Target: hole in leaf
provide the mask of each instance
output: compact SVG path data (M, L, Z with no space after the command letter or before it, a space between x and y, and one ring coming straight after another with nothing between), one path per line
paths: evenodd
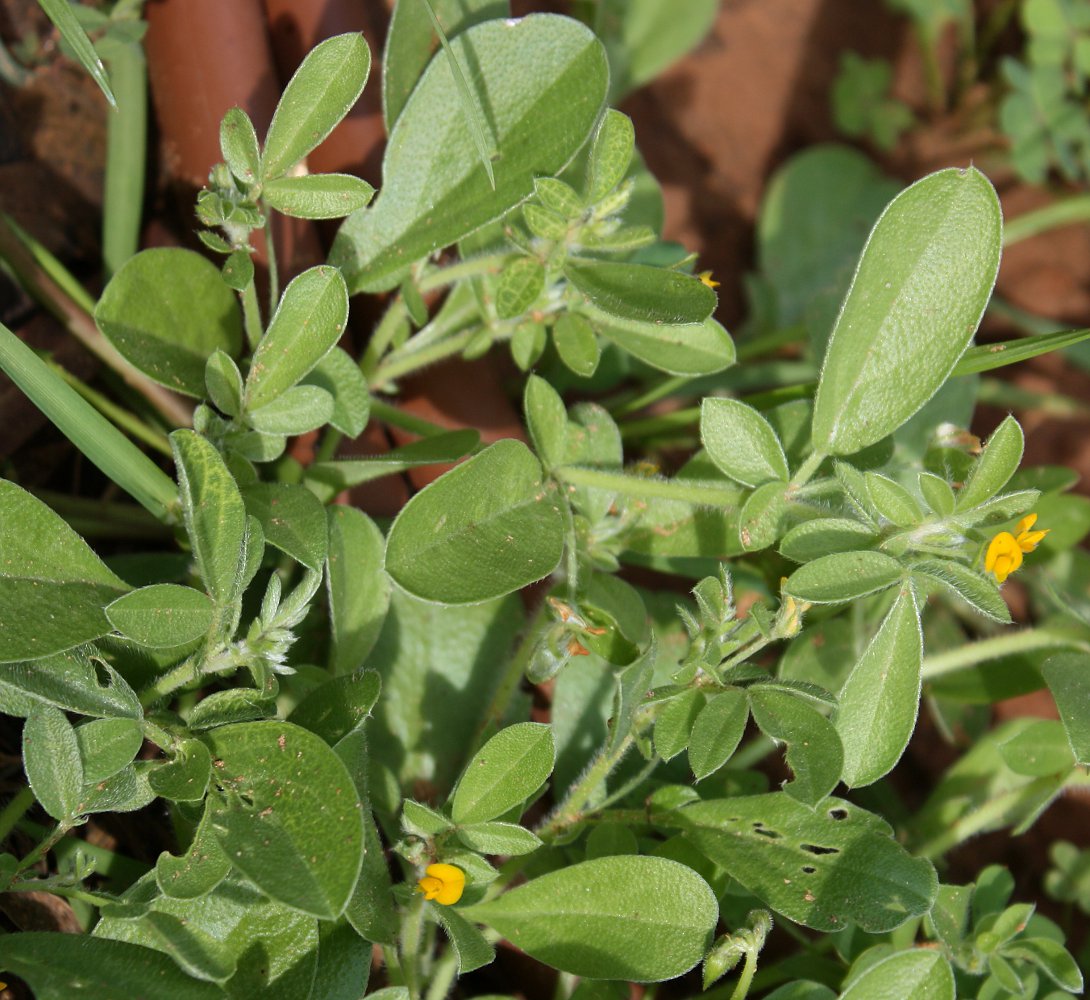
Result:
M804 843L799 845L801 850L817 855L824 855L839 854L839 848L825 847Z
M848 818L848 812L845 808L837 807L829 810L828 814L831 819L839 821Z
M771 839L780 839L781 835L777 831L765 828L760 824L754 824L754 832L759 835Z
M817 870L815 867L807 865L802 867L802 871L807 874L814 874Z

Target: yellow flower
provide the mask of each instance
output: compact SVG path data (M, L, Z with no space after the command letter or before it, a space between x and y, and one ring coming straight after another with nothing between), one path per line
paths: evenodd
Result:
M460 899L463 893L466 878L463 870L455 866L443 863L436 863L427 866L425 876L418 881L418 891L423 892L426 900L433 900L442 905L452 905Z
M701 282L710 288L714 289L720 286L720 282L716 281L712 278L712 271L708 270L700 273L698 276Z
M1033 552L1049 530L1031 531L1037 519L1037 514L1029 514L1018 522L1015 535L1008 532L1000 532L990 541L985 558L985 571L993 574L998 582L1002 583L1022 565L1024 553Z

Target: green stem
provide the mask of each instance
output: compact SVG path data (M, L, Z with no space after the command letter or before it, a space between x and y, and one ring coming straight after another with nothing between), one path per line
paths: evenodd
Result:
M22 872L36 864L40 860L75 826L63 820L27 855L17 864L16 873Z
M190 656L175 667L159 677L139 694L141 704L145 709L163 700L176 691L194 682L200 677L198 656Z
M758 951L752 948L747 950L744 965L734 991L730 1000L744 1000L747 996L757 969Z
M1011 655L1049 648L1068 648L1090 653L1090 643L1043 628L1030 628L979 640L954 649L927 656L923 662L922 677L925 682L983 663Z
M694 380L689 376L674 376L663 381L613 408L612 414L615 418L624 417L675 393Z
M1064 199L1004 222L1003 241L1004 247L1008 247L1022 240L1030 238L1060 227L1085 223L1090 220L1090 194L1083 194Z
M0 845L4 842L21 819L36 801L34 793L30 787L26 786L20 789L4 807L0 813Z
M606 746L599 753L583 775L569 791L563 800L535 832L546 842L583 818L583 812L613 771L635 743L635 736L630 731L612 751Z
M279 280L277 260L275 248L275 242L272 229L272 210L263 202L262 207L266 220L264 230L269 281L269 301L268 314L270 318L274 315L279 301Z
M444 287L468 277L498 273L511 254L503 253L469 258L422 276L418 283L419 290L424 293Z
M389 347L408 320L408 310L402 297L398 296L388 307L371 336L360 362L360 368L369 383L375 371Z
M796 488L801 487L809 481L827 456L823 452L815 451L806 458L796 472L791 481L790 486Z
M370 406L370 413L371 417L386 424L399 428L424 437L433 437L440 434L447 433L450 429L410 413L376 398L372 398Z
M655 478L631 476L623 473L573 466L563 466L553 470L556 477L567 484L604 490L639 499L660 499L680 501L698 505L733 509L737 504L738 494L733 490Z
M458 354L466 347L478 328L474 327L421 350L393 354L378 365L371 380L371 388L376 391L384 389L396 380L440 361Z
M245 330L248 344L251 350L255 349L262 338L263 332L262 320L255 282L251 280L240 294L243 313Z
M107 116L107 149L103 209L102 252L105 275L110 278L137 251L144 195L147 124L147 77L145 56L141 43L131 43L113 48L114 55L106 61L117 104L116 110Z
M623 422L619 427L622 439L626 441L643 439L674 432L693 429L700 420L700 407L692 407L638 420Z
M419 963L423 935L424 913L424 897L418 893L413 893L402 921L402 926L399 945L399 958L404 982L409 994L409 1000L421 1000L421 989Z
M167 437L151 428L131 412L117 405L105 396L92 388L62 367L51 362L47 362L54 371L90 404L117 426L155 450L168 457L172 457L172 451Z

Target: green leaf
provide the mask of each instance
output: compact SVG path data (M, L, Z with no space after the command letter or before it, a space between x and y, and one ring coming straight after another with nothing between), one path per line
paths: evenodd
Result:
M287 906L324 919L334 919L343 911L356 884L362 859L363 824L355 787L346 767L320 737L290 723L272 720L227 726L211 732L204 738L215 760L215 779L230 797L212 819L214 832L232 863L269 896Z
M849 787L869 785L890 771L902 755L915 726L920 696L923 646L918 607L911 588L904 588L864 652L852 669L840 693L836 725L844 750L843 779Z
M387 133L391 132L405 105L437 48L438 42L433 23L421 0L401 0L395 6L390 22L383 59L382 90L383 111ZM486 20L511 17L508 0L429 0L449 41L473 25Z
M332 460L315 463L306 471L310 479L337 492L359 484L421 466L452 463L476 448L480 441L478 432L470 428L433 435L370 458Z
M39 0L39 5L59 31L64 41L70 48L80 63L96 83L111 106L116 109L117 102L112 92L107 74L94 46L83 29L69 0Z
M709 456L719 469L731 478L747 486L755 487L772 480L788 480L790 475L783 448L774 430L759 412L739 400L708 397L702 401L700 424L701 438Z
M256 181L260 171L260 152L258 139L252 121L243 109L236 106L228 110L221 121L219 134L220 148L225 161L234 176L245 184L250 185Z
M268 695L255 689L242 687L219 691L205 697L189 712L186 721L190 730L195 732L212 729L229 724L257 719L264 719L276 713L275 701Z
M40 702L83 715L106 717L142 718L142 711L138 697L121 675L112 666L89 658L95 647L83 647L24 663L0 663L0 707L7 714L27 715L35 702ZM24 711L15 711L12 699L27 703Z
M930 909L938 887L934 868L927 859L911 857L891 836L892 830L883 820L843 800L829 798L816 810L780 792L696 803L673 815L684 825L685 835L697 848L771 908L797 923L825 932L839 931L852 922L869 933L883 933Z
M246 422L258 432L272 436L288 436L306 433L324 426L333 415L333 399L325 390L314 385L296 385L286 390L270 402L246 414Z
M553 340L560 358L564 365L577 375L584 378L590 378L597 369L601 353L601 349L594 330L586 318L576 313L566 312L559 317L552 329Z
M1041 719L1036 721L998 746L999 752L1007 766L1015 773L1035 777L1069 773L1075 767L1076 763L1064 726L1059 720Z
M547 469L565 464L567 456L568 419L562 398L546 380L536 375L529 375L524 390L523 406L527 426L533 446Z
M391 527L386 550L386 569L399 586L421 598L447 604L475 603L512 592L549 574L560 561L564 543L564 522L559 503L542 480L541 466L524 444L508 438L495 443L435 481L410 500Z
M540 177L534 179L534 192L544 207L565 219L574 220L583 214L585 207L584 200L575 189L561 179L546 177Z
M482 822L462 826L458 831L458 838L467 846L473 850L486 854L514 856L530 853L542 845L542 841L531 831L514 823L500 822Z
M222 1000L224 993L218 986L190 978L167 954L133 944L89 936L47 932L25 932L4 936L0 941L0 967L17 975L29 984L38 1000L68 1000L75 995L94 1000L123 996L138 997L147 995L150 982L162 996L168 996L175 1000Z
M594 319L600 334L635 357L659 370L675 375L692 376L715 374L733 365L736 359L734 343L725 328L712 317L699 324L674 325L642 322L617 317L585 306L584 311Z
M586 838L586 860L619 855L639 855L639 844L635 834L629 827L619 822L605 822L594 825Z
M383 164L383 189L372 207L347 219L333 247L331 261L343 269L353 292L394 288L409 264L453 243L502 215L532 194L534 177L557 175L584 143L604 106L608 75L604 52L590 31L570 19L541 13L515 21L490 20L474 26L451 39L450 47L459 64L473 68L469 83L479 118L487 125L486 145L495 151L495 190L481 167L477 146L466 124L461 95L452 78L450 59L433 59L393 125Z
M1080 653L1062 653L1050 657L1041 668L1041 672L1056 703L1076 760L1082 765L1090 764L1090 685L1086 682L1090 671L1090 657Z
M512 356L519 368L524 372L529 370L540 358L545 348L547 339L544 324L538 322L524 321L517 326L511 338L511 348Z
M328 510L329 542L327 585L332 643L330 667L334 674L344 674L355 670L363 663L378 637L390 603L391 583L383 567L385 541L380 531L366 514L356 508L334 505Z
M1020 362L1039 355L1063 349L1085 341L1090 335L1090 329L1082 329L1031 335L1013 340L970 347L962 356L951 375L960 376L980 373Z
M849 454L874 443L902 425L934 395L949 376L976 329L996 278L1001 244L1001 214L994 190L978 170L941 170L912 185L891 202L872 231L830 339L815 402L812 438L815 450L828 454Z
M192 431L178 429L170 437L176 464L186 526L200 575L211 597L218 605L228 605L240 596L243 584L242 573L244 569L246 514L242 498L234 479L216 449L204 438Z
M206 594L193 588L171 584L157 584L138 589L115 600L105 609L107 618L113 627L139 644L153 648L166 648L183 645L204 635L211 628L214 612L213 604Z
M497 818L520 804L540 788L552 772L556 755L552 732L547 725L526 722L507 727L491 738L473 757L459 781L452 803L452 819L459 825L478 823Z
M494 949L481 932L471 923L463 918L457 910L447 906L430 903L428 907L430 913L442 926L455 950L457 957L459 974L466 974L491 963L495 957Z
M943 478L927 472L920 472L918 481L921 494L929 507L941 517L946 517L954 512L956 501L954 493L949 483Z
M659 713L655 721L654 736L655 753L665 761L671 760L688 746L694 724L707 702L706 696L700 691L693 689L686 689L679 695L668 702Z
M856 520L845 518L822 518L802 522L791 529L781 538L779 549L781 554L792 561L803 563L825 556L846 551L859 550L878 541L878 536L875 530Z
M328 423L348 437L357 438L367 425L370 407L370 398L366 382L356 362L341 347L333 347L304 378L303 383L321 388L332 396L334 407Z
M103 608L129 589L62 519L34 496L12 483L0 479L0 605L5 611L0 617L0 661L19 661L47 656L103 636L111 630Z
M956 509L963 510L975 507L990 499L1001 491L1017 470L1022 458L1024 443L1024 437L1020 426L1013 416L1008 415L992 434L972 468L963 488L957 494Z
M0 322L0 367L11 380L84 455L111 480L127 492L158 519L166 521L177 505L177 492L173 481L132 442L85 400L30 348Z
M84 769L75 730L60 710L48 705L38 705L33 708L23 728L22 741L23 764L30 787L44 810L55 819L71 823L81 811Z
M543 265L537 258L526 256L516 258L504 267L496 284L495 295L496 313L502 319L509 319L519 316L533 306L544 290L545 272Z
M241 374L233 359L222 350L218 349L208 357L205 369L205 381L208 397L221 412L233 418L241 413L242 405L243 382Z
M977 571L947 558L915 562L912 567L913 574L924 576L929 580L937 582L945 589L968 604L979 613L1001 623L1011 623L1010 612L995 582Z
M452 829L454 825L448 817L427 806L411 800L405 800L402 806L402 827L406 832L417 835L433 835L443 833Z
M750 707L754 720L763 732L772 739L787 744L786 760L794 775L794 780L784 785L783 790L791 797L809 806L814 806L829 794L839 781L843 764L843 748L835 727L816 709L792 693L772 686L755 684L749 690Z
M212 831L211 824L215 802L208 799L200 821L187 849L178 858L164 851L159 856L154 870L157 883L164 895L172 898L186 900L195 899L206 895L227 876L231 868L231 862L223 852ZM205 752L211 768L211 757L205 747Z
M840 603L888 588L903 578L904 571L898 560L879 552L859 551L836 553L818 558L794 571L784 585L784 591L797 599L815 603Z
M318 266L301 273L287 286L266 332L255 351L245 390L246 409L256 410L271 402L311 371L336 343L344 329L348 313L348 297L343 278L336 269L328 266Z
M599 202L620 183L627 173L635 149L634 128L630 117L610 107L603 117L595 135L587 162L586 197L591 204Z
M137 720L124 718L96 719L81 725L75 730L83 767L83 780L88 783L104 781L132 763L142 746L144 737L142 725Z
M548 208L533 202L523 203L522 210L523 218L532 235L547 240L562 241L566 239L569 231L569 220L563 215ZM536 179L535 184L535 193L539 194L539 183L541 179Z
M356 102L366 82L370 67L370 52L361 33L349 33L326 39L309 52L288 83L278 104L265 141L261 165L262 180L266 183L283 175L325 139Z
M894 525L900 527L912 527L919 524L923 517L923 513L916 499L902 486L890 478L868 470L864 475L868 495L874 508L881 516Z
M95 320L104 335L125 359L156 382L187 395L200 398L204 396L206 360L217 350L236 356L242 345L242 320L235 293L223 282L218 267L197 253L180 248L156 248L140 252L127 260L110 280L95 309Z
M194 739L186 739L175 745L172 759L149 774L149 785L156 795L174 801L200 801L204 799L211 775L212 762L210 753L204 744Z
M476 606L448 608L418 601L395 589L386 623L366 663L382 674L384 692L370 724L372 754L408 789L421 780L446 793L459 775L485 719L486 710L498 682L495 664L507 662L523 621L522 606L516 596ZM436 703L443 704L442 725L434 725ZM442 662L441 675L431 666Z
M719 8L718 0L685 0L684 16L678 16L678 10L655 0L605 0L598 7L596 28L607 48L611 70L610 100L616 103L625 94L656 77L671 64L696 47L712 28Z
M464 917L489 924L533 958L564 971L589 978L652 982L674 978L687 972L703 957L718 918L718 904L709 886L690 867L659 857L613 856L584 862L551 872L492 900L460 909Z
M691 730L691 737L688 743L688 757L691 768L697 780L705 778L726 764L737 748L743 735L749 715L749 706L745 693L738 689L729 689L715 696L703 706ZM656 747L658 738L658 731L656 726Z
M289 721L314 733L331 745L336 743L370 716L381 691L381 678L375 670L359 670L354 673L333 679L317 687L304 697L291 713Z
M697 278L681 272L643 264L612 262L572 257L565 261L564 273L573 286L585 295L588 300L608 315L644 323L681 324L702 324L709 318L717 303L716 293Z
M900 1000L955 1000L956 995L954 975L948 960L939 950L912 949L891 955L878 961L856 978L852 979L849 986L840 996L840 1000L873 1000L878 997L895 996Z
M336 173L283 177L267 182L263 188L264 198L270 206L285 215L305 219L329 219L342 218L366 206L374 195L374 188L369 183L351 175Z
M1075 993L1081 992L1083 988L1083 975L1077 963L1061 943L1044 937L1019 938L1004 948L1003 953L1007 958L1018 959L1032 963L1063 989Z
M266 541L309 568L318 571L322 569L328 551L328 532L326 511L315 495L305 487L291 484L258 482L243 486L241 493L247 513L257 519L261 525Z
M132 812L147 806L155 797L148 783L148 775L152 768L148 762L137 762L123 768L105 781L83 784L82 799L79 805L79 813Z

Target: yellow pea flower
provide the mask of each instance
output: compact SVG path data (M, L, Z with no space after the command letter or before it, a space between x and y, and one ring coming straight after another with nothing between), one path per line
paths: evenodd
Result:
M993 574L999 583L1003 583L1011 573L1015 572L1023 563L1024 553L1033 552L1049 530L1031 531L1037 520L1037 514L1030 514L1020 520L1016 528L1016 535L1005 531L997 534L990 542L985 557L985 571Z
M463 893L466 879L465 872L456 866L443 863L435 863L428 866L424 877L418 881L418 891L422 892L427 900L433 900L442 905L452 905L460 899Z
M698 274L700 281L710 288L714 289L720 286L720 282L714 280L712 276L712 271L708 270Z

